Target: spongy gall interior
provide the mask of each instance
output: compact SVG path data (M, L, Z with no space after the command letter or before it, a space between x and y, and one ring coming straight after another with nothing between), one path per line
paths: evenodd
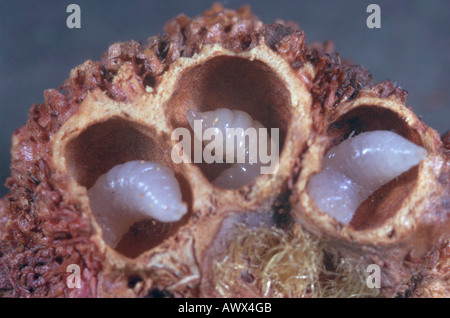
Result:
M371 105L358 107L345 114L329 126L327 133L329 137L329 144L326 151L351 136L355 136L362 132L378 130L386 130L394 132L422 147L422 142L418 133L413 129L396 113L388 109ZM407 197L415 183L418 173L418 166L412 168L395 179L383 186L370 196L357 210L350 223L352 227L358 230L362 230L372 228L379 226L392 216L394 212L398 210L404 199Z
M167 152L156 141L155 133L145 126L118 117L91 125L68 143L66 150L66 161L69 172L79 184L88 189L93 186L99 176L107 172L116 165L133 160L144 160L159 163L166 165L172 161L164 157ZM166 238L174 233L187 220L188 215L178 222L167 224L153 220L139 222L135 224L117 245L116 250L129 257L135 257L147 250L159 244ZM182 191L183 201L189 204L192 200L189 185L180 175L174 172Z
M281 151L290 121L290 94L277 74L263 62L256 60L252 61L238 57L220 56L211 59L186 71L181 76L172 95L165 108L169 119L174 128L179 127L190 128L185 114L189 109L202 112L222 108L245 111L255 119L262 123L264 127L269 128L279 128L280 146ZM210 181L214 179L228 166L224 164L198 164L205 175Z

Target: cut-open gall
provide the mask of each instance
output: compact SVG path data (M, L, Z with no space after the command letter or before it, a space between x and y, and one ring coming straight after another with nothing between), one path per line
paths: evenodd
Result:
M372 131L363 133L355 137L347 139L327 152L323 160L321 171L310 179L307 186L307 190L310 196L321 210L329 214L339 221L348 224L351 220L357 208L373 193L379 188L416 165L427 156L427 151L399 135L389 131Z
M106 173L100 176L88 192L92 212L102 229L105 242L114 248L132 225L141 220L150 219L161 222L177 222L187 213L187 207L182 201L182 195L179 184L171 169L152 162L138 161L131 161L116 166Z

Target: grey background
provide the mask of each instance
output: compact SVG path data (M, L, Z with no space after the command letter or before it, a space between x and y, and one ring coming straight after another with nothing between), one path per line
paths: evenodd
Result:
M183 12L190 17L200 14L212 5L213 1L200 0L128 1L85 0L57 1L0 0L0 185L0 198L8 190L2 185L9 175L11 136L15 129L24 124L31 104L43 102L43 89L59 87L68 76L71 69L87 59L98 60L111 43L132 39L144 42L150 36L162 33L165 21ZM342 57L348 58L369 69L377 81L388 79L394 80L409 92L408 104L426 123L442 133L449 129L450 105L449 75L450 71L450 1L406 0L306 0L302 1L270 0L250 0L246 1L228 0L219 2L230 8L236 9L246 3L250 4L254 13L266 23L272 23L275 19L294 20L305 30L308 42L332 39ZM66 24L66 8L71 2L81 6L81 29L67 29ZM367 29L366 24L367 15L366 9L371 2L381 6L381 29Z

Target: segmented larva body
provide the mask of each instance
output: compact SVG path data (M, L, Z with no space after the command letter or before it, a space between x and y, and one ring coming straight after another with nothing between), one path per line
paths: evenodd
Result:
M187 113L187 117L192 129L194 126L194 120L201 120L203 130L210 128L212 128L224 136L222 149L215 149L222 151L224 158L227 156L233 156L236 160L236 154L242 151L244 151L246 155L246 159L255 159L251 161L255 161L258 159L250 156L248 149L253 146L257 146L255 139L250 139L249 144L241 143L234 143L234 148L226 148L226 141L235 136L231 134L231 130L226 130L229 128L243 128L242 133L238 135L243 138L245 129L252 128L258 129L264 127L259 121L255 120L246 112L239 110L232 110L224 108L220 108L212 111L201 112L197 112L190 110ZM202 140L203 136L197 135L197 131L194 130L197 139Z
M307 190L310 196L321 210L331 215L339 221L348 224L351 220L357 208L372 194L379 188L416 165L427 156L427 151L399 135L389 131L372 131L363 133L355 137L347 139L327 152L324 158L321 171L310 179L307 186Z
M216 136L220 133L223 137L222 146L215 149L222 153L224 158L228 158L232 157L235 160L231 167L223 171L212 183L222 188L235 189L243 186L261 174L261 163L258 159L259 128L265 128L259 121L255 120L246 112L239 110L232 110L224 108L220 108L212 111L198 112L189 110L186 115L191 127L194 131L195 137L200 140L203 140L203 136L197 134L197 132L194 128L194 120L200 120L204 131L210 127L217 131ZM256 132L256 139L249 138L245 140L245 131L249 128L254 128ZM238 136L242 142L235 142L233 147L227 147L227 142L236 136ZM271 147L271 139L266 136L267 142L267 150L270 151ZM245 153L244 163L238 157L238 153ZM242 131L233 131L228 128L242 128ZM256 153L248 149L257 149ZM203 141L206 144L210 141Z
M112 247L116 246L124 235L136 222L148 219L152 219L162 222L174 222L180 220L187 211L187 207L182 201L182 194L178 182L171 169L152 162L140 161L131 161L116 166L98 178L95 184L89 190L90 205L92 212L103 231L103 237L106 243Z

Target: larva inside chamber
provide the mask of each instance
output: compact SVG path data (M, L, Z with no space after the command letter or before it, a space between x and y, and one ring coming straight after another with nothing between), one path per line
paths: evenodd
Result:
M277 168L279 159L278 148L278 133L270 136L264 126L258 121L253 119L250 115L243 111L222 108L211 111L203 112L196 112L189 109L186 115L190 125L194 132L195 137L207 147L213 143L216 159L221 162L223 161L231 165L220 173L212 182L216 186L228 189L237 189L251 182L256 178L263 173L274 173ZM197 129L200 127L211 131L213 141L203 140L202 130ZM195 124L196 121L200 123L197 127Z
M193 130L193 120L195 115L200 121L202 116L213 116L212 121L204 120L203 128L214 127L214 120L219 120L222 127L224 138L226 128L263 128L267 129L268 142L272 142L271 135L272 129L276 129L278 134L277 145L272 143L274 150L273 154L281 154L285 143L290 119L291 106L290 95L284 82L264 62L257 60L250 61L243 58L232 56L222 56L209 59L197 66L187 70L178 80L171 98L166 108L168 117L174 127L184 127L190 129L193 137L199 138ZM237 166L226 162L225 157L223 163L197 163L198 167L211 183L222 189L237 189L258 179L261 171L260 166L250 164ZM193 147L190 160L194 163L193 152ZM275 171L277 167L269 167ZM251 142L247 136L246 141ZM270 143L267 148L271 148ZM209 143L205 142L203 146Z
M337 221L357 231L373 228L385 223L393 217L408 195L415 188L421 163L426 160L428 153L417 133L405 119L400 117L390 109L382 105L363 105L352 106L337 117L331 118L326 132L326 141L320 152L322 157L320 167L317 171L311 174L306 185L306 191L320 211L330 215Z
M365 132L355 137L350 137L328 151L323 159L322 170L311 178L308 183L307 189L310 195L321 210L331 215L337 220L345 224L349 224L359 206L379 188L415 166L426 157L427 151L422 147L418 146L397 134L393 132L382 130Z
M182 201L182 196L179 184L170 168L155 163L143 161L131 161L115 166L105 174L101 175L89 190L90 205L94 216L103 230L103 236L106 243L115 248L122 238L134 223L147 220L151 221L167 223L179 221L187 212L187 206Z
M86 187L89 197L89 203L93 216L103 232L103 238L110 247L127 256L134 257L155 246L174 233L185 220L188 209L190 194L186 183L180 175L173 171L168 158L164 156L164 151L154 132L137 123L118 118L112 118L106 121L93 124L68 144L66 154L69 169L80 184Z

